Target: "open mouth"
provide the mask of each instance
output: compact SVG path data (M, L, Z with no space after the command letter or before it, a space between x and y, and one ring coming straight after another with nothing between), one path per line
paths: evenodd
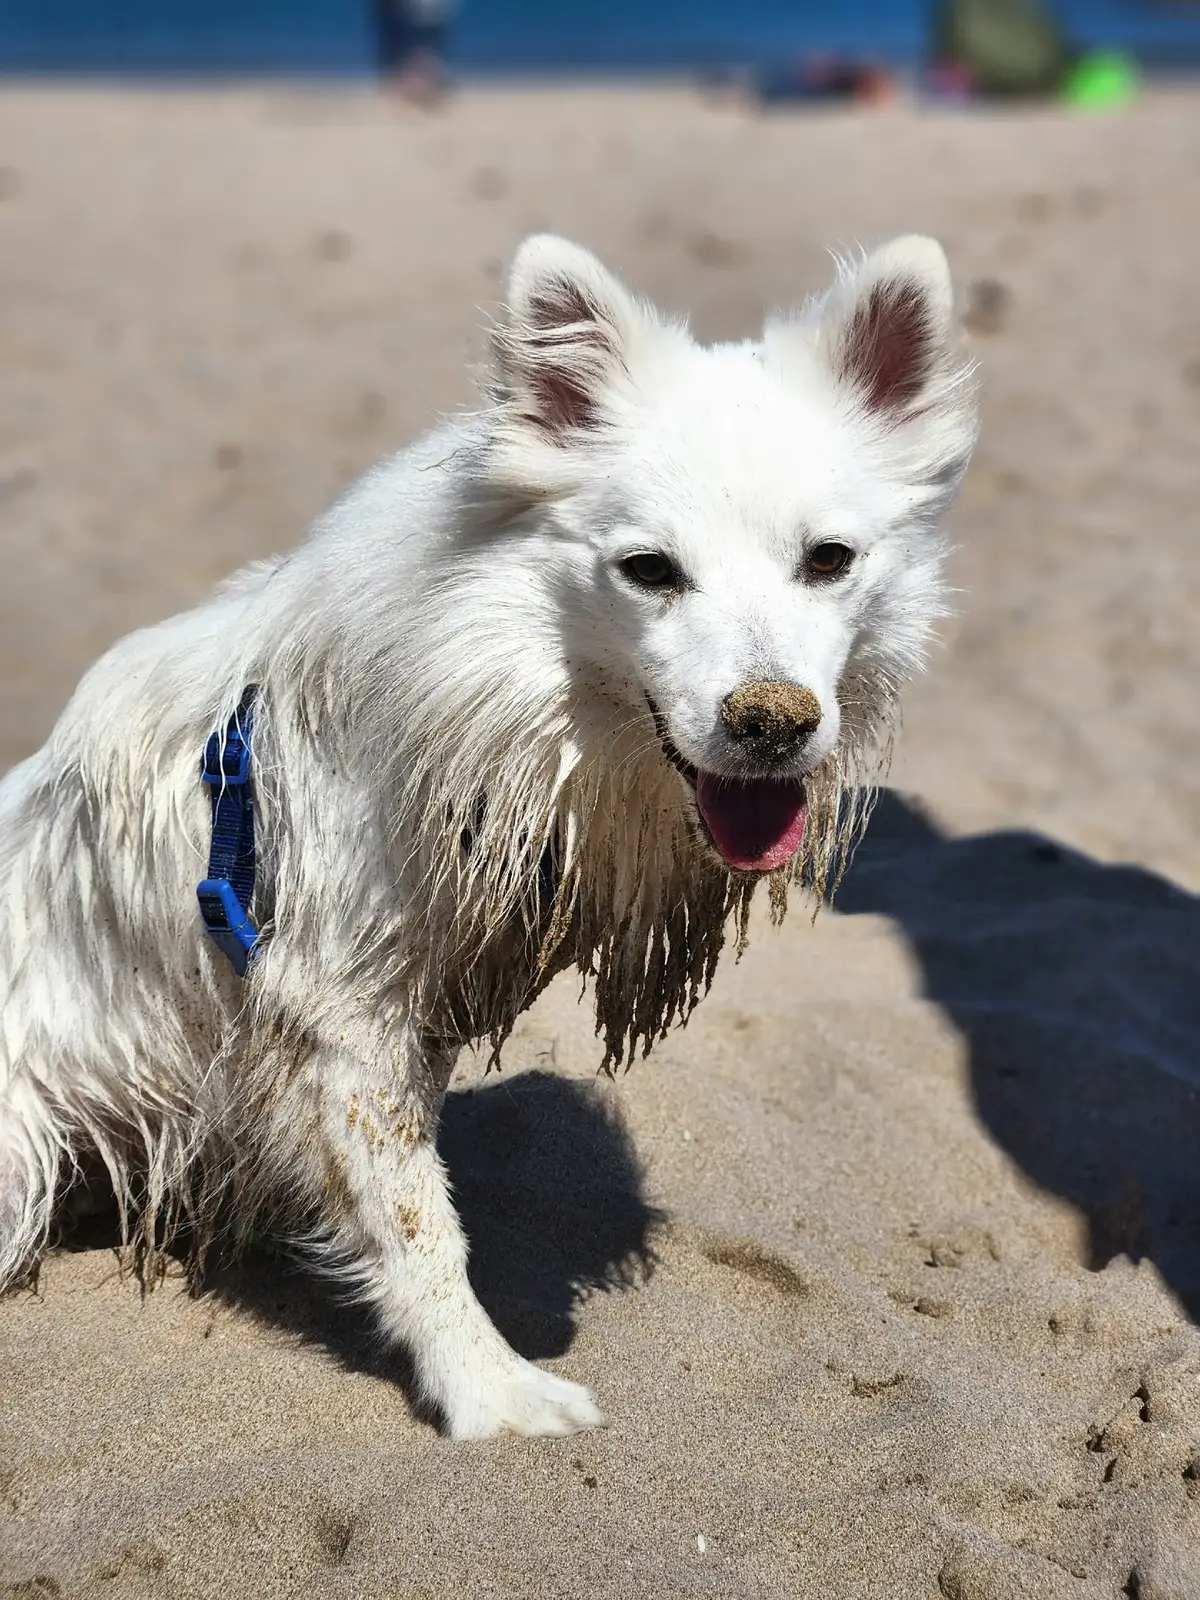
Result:
M681 774L693 792L699 820L714 849L731 869L762 874L785 866L800 849L806 821L806 791L799 778L734 778L702 771L686 761L671 740L666 721L653 701L648 701L666 760Z

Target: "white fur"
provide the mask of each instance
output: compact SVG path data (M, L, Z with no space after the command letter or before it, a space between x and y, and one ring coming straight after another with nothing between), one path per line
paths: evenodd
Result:
M199 609L121 641L88 673L44 748L0 784L0 1286L30 1272L50 1233L53 1204L87 1149L104 1158L140 1265L152 1270L178 1222L189 1221L200 1258L221 1212L241 1234L263 1213L353 1282L387 1337L410 1345L423 1391L456 1437L568 1432L603 1420L588 1391L537 1370L509 1349L475 1299L434 1139L441 1100L459 1046L504 1033L552 972L572 962L594 978L609 1067L685 1016L710 980L730 914L743 918L755 880L730 875L705 841L688 784L668 762L646 699L651 696L682 760L717 774L739 770L717 712L726 693L753 679L805 684L819 699L823 720L794 765L810 787L809 825L794 871L775 873L771 899L781 911L789 876L824 890L862 819L860 792L886 755L896 688L917 663L939 600L939 517L965 468L974 436L973 395L953 346L947 265L932 240L899 240L841 271L830 293L745 344L704 348L631 295L582 249L536 237L516 257L484 410L446 425L365 476L290 557L248 569ZM264 945L243 982L205 938L195 900L210 828L198 754L251 682L261 685L254 758L260 861L254 910ZM877 345L862 350L862 307L899 283L918 307L919 384L896 400L869 392ZM681 593L638 590L617 563L645 549L670 555L690 580ZM835 582L807 582L800 569L812 542L834 539L854 549L854 565ZM558 867L551 887L537 871L547 849Z

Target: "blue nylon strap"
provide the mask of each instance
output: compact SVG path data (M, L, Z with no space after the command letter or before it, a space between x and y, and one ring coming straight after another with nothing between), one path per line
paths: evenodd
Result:
M256 867L253 788L251 778L253 714L258 685L248 685L224 732L214 732L207 742L201 764L202 779L210 788L212 804L212 833L207 877L198 885L197 893L205 929L239 975L245 976L258 936L249 914L255 883Z

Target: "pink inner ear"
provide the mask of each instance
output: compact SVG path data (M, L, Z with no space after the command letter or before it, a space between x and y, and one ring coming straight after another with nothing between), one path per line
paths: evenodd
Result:
M841 375L863 390L871 410L897 410L914 401L927 380L931 362L932 328L927 301L918 284L909 279L877 284L853 314L845 338Z
M576 284L558 280L531 297L528 310L531 331L527 343L533 357L527 376L538 405L538 420L550 433L591 426L598 416L590 382L604 356L613 354L613 334L600 308Z

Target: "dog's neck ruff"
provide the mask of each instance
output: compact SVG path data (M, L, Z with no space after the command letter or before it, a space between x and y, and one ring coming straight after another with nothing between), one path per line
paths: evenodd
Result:
M205 929L240 977L244 976L257 945L258 933L249 915L256 877L253 788L251 778L253 714L258 685L249 685L224 731L215 731L207 741L201 762L202 781L210 788L212 803L212 833L207 876L196 889Z

